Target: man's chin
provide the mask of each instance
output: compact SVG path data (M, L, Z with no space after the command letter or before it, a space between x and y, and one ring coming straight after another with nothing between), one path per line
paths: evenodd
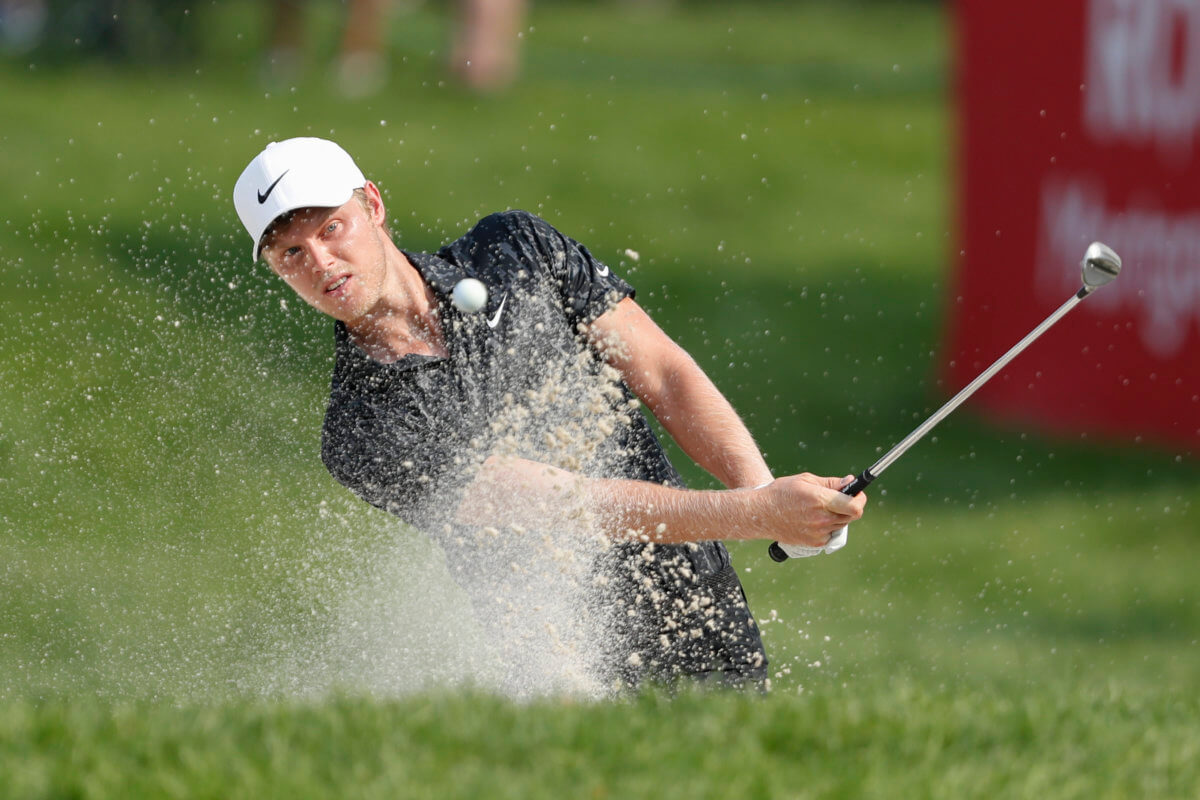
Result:
M315 309L332 318L343 323L350 324L362 318L364 314L364 310L357 307L359 304L350 303L327 299L323 299L318 303L312 305Z

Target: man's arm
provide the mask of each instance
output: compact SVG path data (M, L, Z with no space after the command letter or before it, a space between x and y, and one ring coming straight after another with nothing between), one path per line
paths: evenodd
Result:
M526 528L550 527L600 533L614 540L641 539L665 544L720 539L765 539L813 547L825 546L833 532L862 516L865 494L851 498L837 491L847 478L820 477L805 473L774 480L749 432L730 405L689 355L666 335L632 299L627 298L592 322L588 333L599 350L690 457L734 491L695 491L637 480L588 478L527 459L489 456L465 493L456 513L459 522L501 528L514 524Z
M688 456L729 488L752 487L771 482L772 475L750 433L731 405L686 351L665 334L632 298L626 298L590 324L589 335L595 345Z
M593 322L588 331L595 345L688 455L734 491L700 491L679 489L645 481L588 478L527 459L494 456L487 459L464 497L458 512L459 521L476 525L569 528L598 532L616 540L641 539L666 543L727 539L769 539L812 547L825 546L834 531L861 517L866 499L862 493L853 499L836 491L846 479L800 474L774 480L752 437L734 410L690 356L664 333L632 299L627 298Z
M783 477L759 489L708 491L685 490L638 480L589 478L522 458L489 456L464 494L456 515L459 523L500 528L515 525L528 529L547 528L597 533L617 541L638 539L666 544L721 539L767 539L813 547L825 546L834 531L861 517L866 496L849 497L836 490L844 478L822 478L807 474Z

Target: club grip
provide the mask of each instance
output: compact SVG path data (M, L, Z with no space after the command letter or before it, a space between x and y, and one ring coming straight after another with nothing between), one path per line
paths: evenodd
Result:
M854 480L842 487L839 491L844 494L853 497L862 492L876 477L869 469L865 469ZM783 549L778 542L773 542L768 549L769 556L777 563L781 563L789 559L788 555Z
M772 542L768 549L769 556L776 562L781 563L789 559L789 556L783 550L778 542Z
M868 468L861 473L850 483L842 487L839 491L844 494L852 497L859 494L877 477L871 473Z

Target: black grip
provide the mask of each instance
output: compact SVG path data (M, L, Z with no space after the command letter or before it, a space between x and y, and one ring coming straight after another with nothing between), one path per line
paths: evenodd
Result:
M869 469L865 469L851 482L842 487L839 491L844 494L853 497L862 492L876 477ZM772 542L768 549L769 556L777 563L782 563L790 558L777 542Z
M877 477L871 473L868 468L861 473L850 483L840 489L842 493L852 497L860 493Z

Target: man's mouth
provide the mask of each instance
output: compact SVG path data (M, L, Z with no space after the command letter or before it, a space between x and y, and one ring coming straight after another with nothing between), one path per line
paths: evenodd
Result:
M334 294L345 285L351 276L345 275L336 280L325 289L325 294Z

